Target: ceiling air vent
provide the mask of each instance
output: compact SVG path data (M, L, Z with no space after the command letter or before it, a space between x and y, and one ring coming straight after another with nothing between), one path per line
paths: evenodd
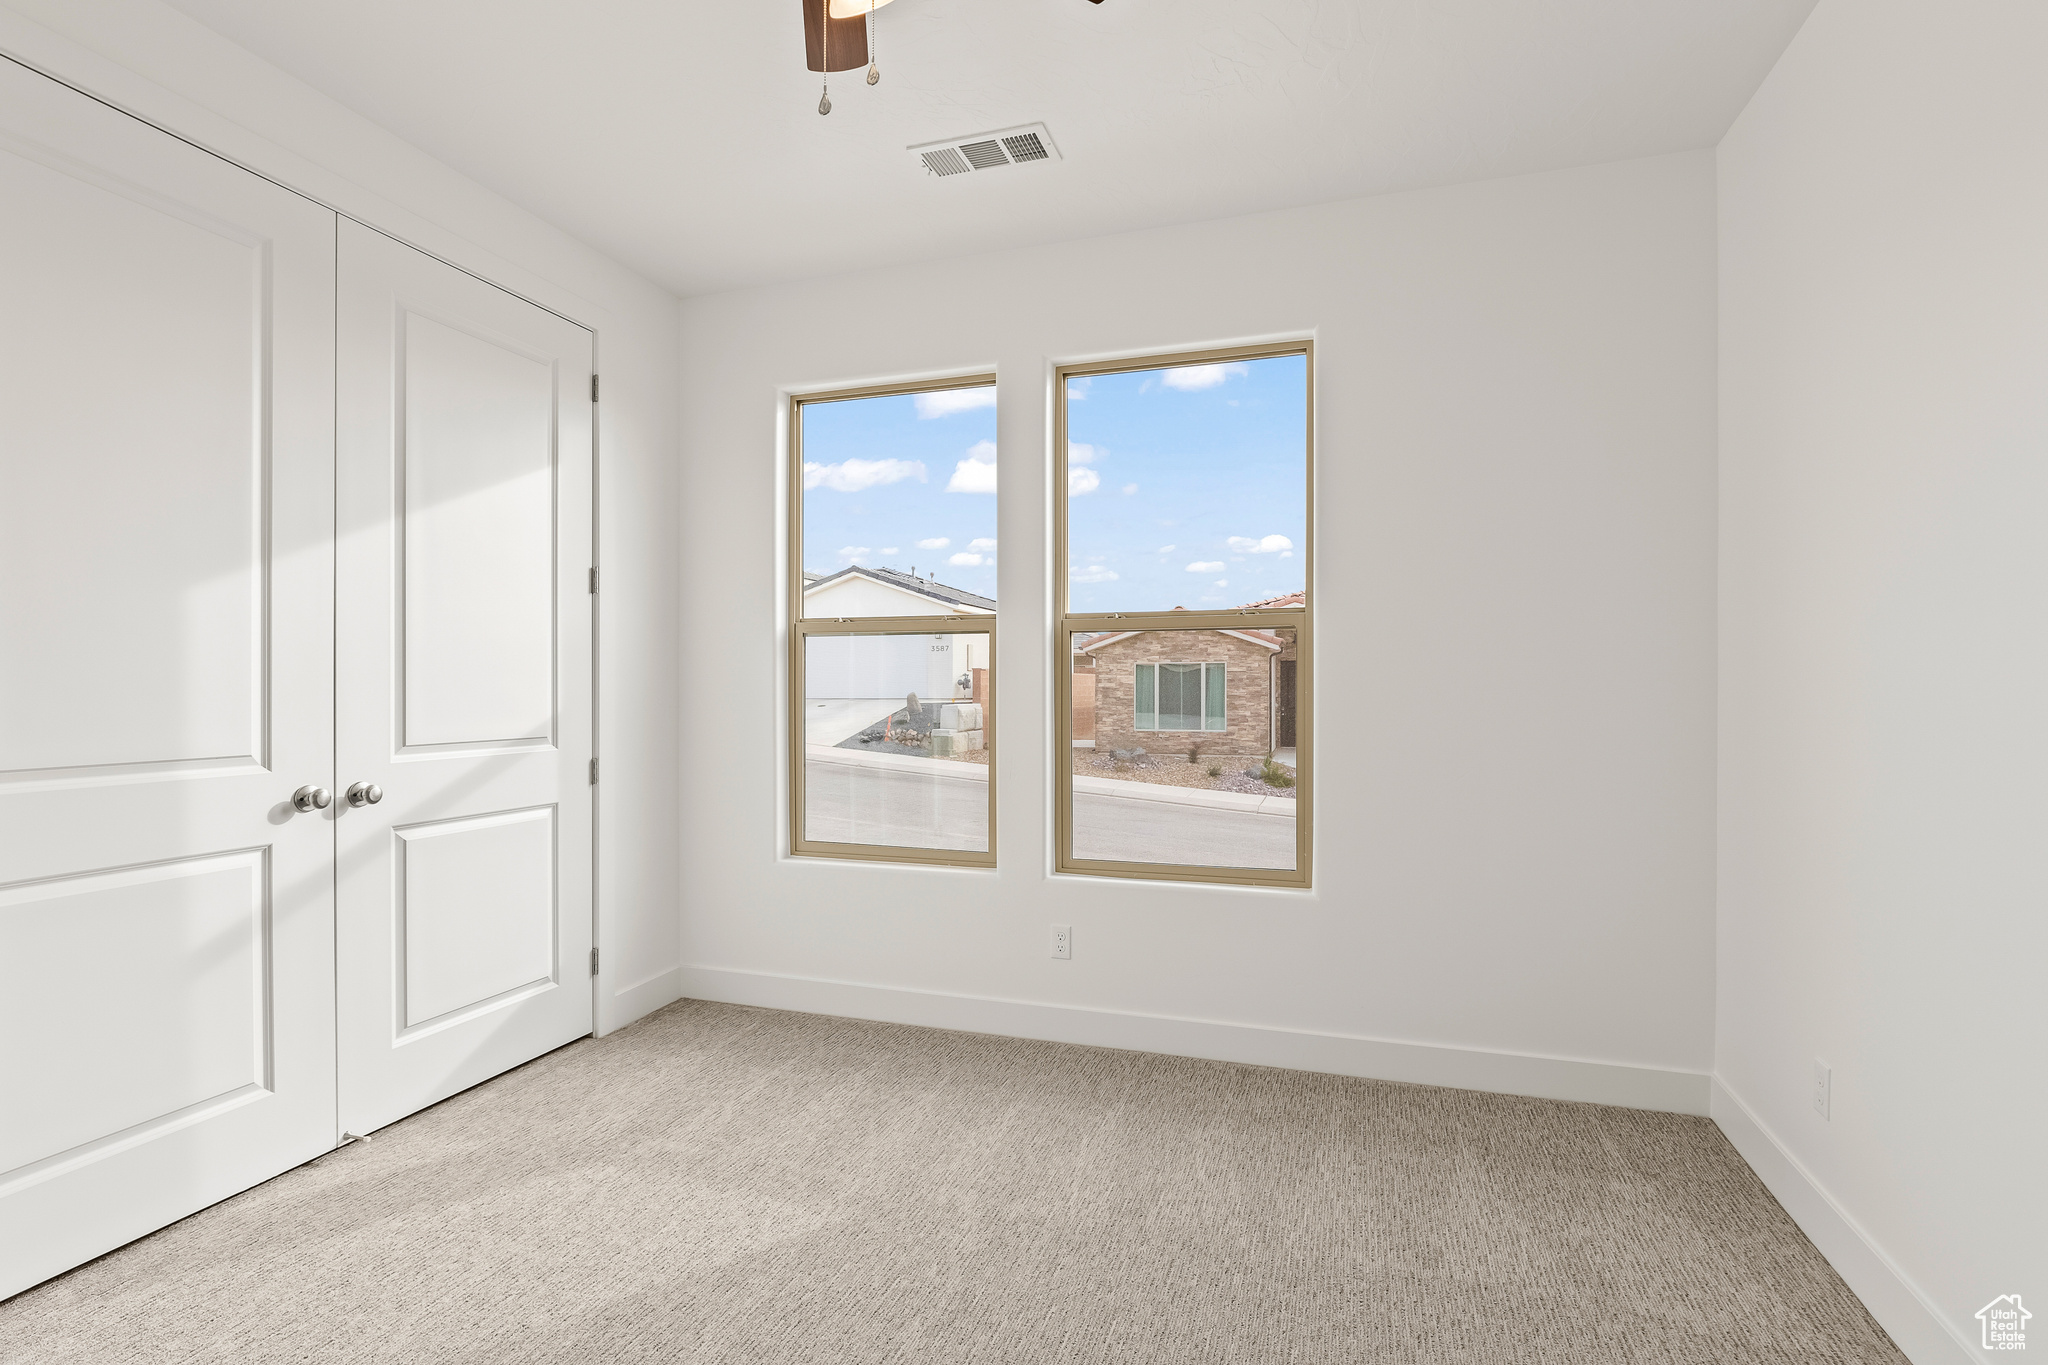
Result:
M1042 122L914 146L907 149L930 175L944 177L1020 164L1061 159L1058 150Z

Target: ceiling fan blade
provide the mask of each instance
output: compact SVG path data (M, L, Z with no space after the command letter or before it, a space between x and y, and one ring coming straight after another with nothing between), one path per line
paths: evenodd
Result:
M857 17L831 20L830 47L831 71L844 71L866 66L868 62L867 12L863 9ZM823 29L827 0L802 0L804 22L807 68L815 73L825 71Z

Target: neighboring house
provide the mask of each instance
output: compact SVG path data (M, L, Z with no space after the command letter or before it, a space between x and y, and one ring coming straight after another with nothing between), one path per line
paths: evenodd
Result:
M1175 752L1200 741L1209 752L1250 755L1295 746L1297 644L1292 635L1257 629L1203 629L1199 630L1110 632L1079 640L1075 646L1076 684L1074 743L1101 749L1143 748L1151 752ZM1247 605L1258 607L1300 606L1300 594ZM1080 706L1083 676L1093 670L1092 707Z
M805 666L805 691L811 698L900 698L914 692L922 699L972 698L985 703L989 636L949 631L911 634L810 637ZM996 602L964 590L896 570L855 566L829 575L804 574L805 616L810 619L839 617L994 616Z
M994 615L996 601L928 579L891 569L853 566L828 575L815 575L806 570L804 593L806 617L851 617L939 615Z

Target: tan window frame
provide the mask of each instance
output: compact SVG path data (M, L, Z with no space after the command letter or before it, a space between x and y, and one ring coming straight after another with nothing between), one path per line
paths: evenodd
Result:
M1313 609L1315 605L1315 362L1313 341L1300 341L1160 355L1057 367L1053 439L1056 749L1054 756L1056 869L1060 873L1306 889L1312 885L1313 776ZM1111 373L1260 359L1298 354L1306 357L1306 543L1303 553L1307 608L1190 610L1144 613L1072 613L1069 602L1068 485L1068 380ZM1072 856L1073 732L1072 639L1076 633L1114 631L1171 631L1244 628L1294 628L1297 649L1296 690L1297 779L1296 853L1294 870L1245 869L1081 859Z
M788 418L789 670L788 743L790 755L791 855L908 864L988 868L997 865L997 755L995 726L986 725L984 742L988 751L987 852L817 841L805 838L807 747L805 739L806 643L809 637L893 634L987 634L989 642L989 720L997 709L997 616L989 615L805 618L803 547L803 407L808 404L994 385L997 376L990 374L790 395Z

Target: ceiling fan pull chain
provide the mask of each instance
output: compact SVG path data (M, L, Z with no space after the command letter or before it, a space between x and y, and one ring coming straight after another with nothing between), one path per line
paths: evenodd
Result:
M874 0L869 0L866 26L870 59L870 65L866 78L866 83L872 86L878 83L881 77L878 67L877 43L874 13Z
M830 0L820 0L823 60L822 65L822 92L817 112L822 116L829 115L832 107L829 96L830 52L830 27L831 23Z

